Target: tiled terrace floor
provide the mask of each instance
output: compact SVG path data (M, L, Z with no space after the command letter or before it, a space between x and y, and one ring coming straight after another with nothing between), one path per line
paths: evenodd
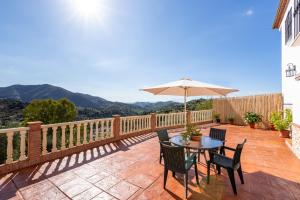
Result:
M112 144L58 160L35 167L6 175L0 179L1 192L0 199L120 199L183 199L183 186L181 177L174 179L170 172L168 177L167 190L163 190L163 166L158 163L159 147L158 140L154 133L122 141L118 144ZM227 129L227 145L233 147L244 138L248 139L242 155L242 163L244 174L245 184L241 185L236 175L238 195L234 196L225 170L220 176L212 175L210 184L206 186L205 179L206 168L203 164L199 164L201 184L197 187L193 171L191 170L189 182L189 199L280 199L284 200L293 199L300 199L300 162L290 151L285 144L283 139L279 138L276 132L260 130L251 130L245 127L231 126L220 126ZM204 129L204 133L208 133L209 129Z

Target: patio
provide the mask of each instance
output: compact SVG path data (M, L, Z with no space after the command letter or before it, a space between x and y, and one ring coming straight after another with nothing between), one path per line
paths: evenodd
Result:
M50 162L38 166L25 169L18 172L7 174L0 179L1 191L0 199L125 199L183 199L183 185L182 177L174 179L170 172L167 184L167 190L163 190L163 166L159 164L159 144L155 133L148 134L123 140L118 143L103 146ZM205 183L206 168L204 164L198 164L198 169L200 173L200 187L197 186L193 171L190 171L189 192L189 199L300 199L300 162L287 147L283 139L278 137L277 132L261 130L252 130L246 127L227 125L220 126L227 129L227 146L235 147L244 138L248 139L242 154L242 165L244 173L245 184L241 185L236 175L238 195L234 197L226 172L222 171L221 176L215 176L213 169L210 184ZM178 133L179 129L170 130L173 134ZM202 130L207 134L210 128Z

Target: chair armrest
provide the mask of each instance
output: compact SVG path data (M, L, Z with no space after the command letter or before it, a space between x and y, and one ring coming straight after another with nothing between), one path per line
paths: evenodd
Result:
M224 148L232 151L236 151L236 149L230 147L224 146L222 147Z

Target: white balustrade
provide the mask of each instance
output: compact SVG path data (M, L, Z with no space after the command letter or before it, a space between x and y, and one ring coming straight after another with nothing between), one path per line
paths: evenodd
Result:
M186 124L185 123L185 113L183 112L179 112L181 113L175 113L161 114L157 114L156 117L157 126L158 128L167 127L182 125Z
M212 110L202 110L200 111L192 111L191 114L191 122L194 123L204 122L211 121L212 119Z
M151 129L151 115L145 115L141 116L137 116L121 117L120 126L120 134L123 135L136 132L143 131Z
M25 160L27 159L26 152L26 138L29 128L25 127L19 127L21 128L2 129L0 129L0 135L6 135L7 140L6 155L6 159L5 163L8 164L12 163L13 162ZM20 155L15 161L14 158L14 152L16 152L16 147L13 145L13 141L14 135L19 135L20 137L20 142L19 149L17 149L19 151Z
M55 152L66 149L71 148L78 146L113 137L113 118L106 118L104 119L86 120L73 122L61 123L45 125L42 125L42 154L44 155L48 153ZM52 133L52 148L50 152L48 152L47 147L47 135ZM61 133L61 146L59 149L58 138L58 133ZM74 146L74 139L76 138L76 143ZM66 137L69 132L69 138ZM74 134L77 136L74 138ZM88 141L88 135L90 139Z

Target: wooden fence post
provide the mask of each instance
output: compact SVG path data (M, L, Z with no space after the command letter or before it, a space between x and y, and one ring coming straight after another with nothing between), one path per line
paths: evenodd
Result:
M113 118L113 134L115 139L119 139L120 138L121 124L120 125L121 121L120 115L114 115L112 116Z
M156 130L156 113L151 113L151 132L155 132Z
M40 162L41 152L41 128L42 122L38 121L34 121L36 122L31 122L27 123L28 127L29 127L28 140L28 157L30 165L33 164L38 163Z

